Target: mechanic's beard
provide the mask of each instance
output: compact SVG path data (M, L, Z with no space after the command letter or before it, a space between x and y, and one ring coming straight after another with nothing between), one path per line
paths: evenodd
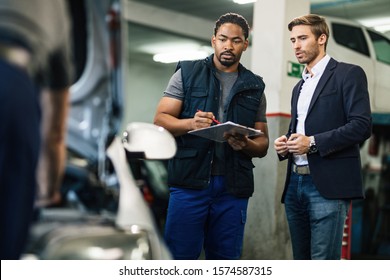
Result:
M237 62L237 58L236 56L232 54L233 58L230 60L223 60L222 58L223 52L218 58L219 61L223 66L228 67L232 66L233 65Z
M235 64L235 61L231 60L230 61L220 60L220 62L223 66L228 67L229 67Z

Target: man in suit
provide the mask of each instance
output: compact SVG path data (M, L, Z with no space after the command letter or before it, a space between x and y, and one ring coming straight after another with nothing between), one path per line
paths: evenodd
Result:
M294 259L340 259L343 229L351 199L363 199L364 195L361 172L359 144L371 136L371 115L366 75L360 66L338 62L325 53L329 34L329 29L324 18L317 15L309 14L292 20L288 25L292 46L299 62L306 65L302 75L302 80L293 88L291 103L291 120L288 133L277 138L273 143L280 160L288 159L288 170L282 200L284 204L290 232Z

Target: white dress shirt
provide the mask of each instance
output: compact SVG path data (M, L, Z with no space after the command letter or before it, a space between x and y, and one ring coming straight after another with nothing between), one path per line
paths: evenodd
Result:
M320 79L330 59L330 55L326 55L311 69L312 75L308 72L306 66L302 74L302 77L304 81L299 95L297 107L297 122L296 133L300 134L305 135L305 121L308 111L309 106L315 90ZM295 164L300 165L308 165L307 155L305 154L303 155L294 155L294 160Z

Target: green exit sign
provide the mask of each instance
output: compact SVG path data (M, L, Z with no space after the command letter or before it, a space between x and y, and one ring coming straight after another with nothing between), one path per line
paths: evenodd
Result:
M304 65L297 63L289 61L288 60L287 71L288 76L293 77L300 78L302 77L302 73L305 67Z

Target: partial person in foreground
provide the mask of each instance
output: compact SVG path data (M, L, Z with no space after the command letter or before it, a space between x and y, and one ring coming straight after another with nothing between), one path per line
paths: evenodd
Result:
M66 158L65 140L69 90L72 81L71 28L67 9L67 2L62 0L0 0L0 119L0 221L1 227L0 250L1 259L19 259L25 248L34 206L43 207L55 205L61 201L60 189Z
M206 259L239 259L241 255L248 201L254 191L253 165L252 157L265 157L269 144L266 117L266 101L264 93L265 85L262 78L248 70L240 63L241 54L248 48L249 24L240 14L228 13L220 17L216 22L211 42L215 53L204 59L193 61L180 61L157 108L154 122L168 130L175 136L178 150L174 158L168 162L168 181L170 188L170 197L165 232L165 239L175 259L198 259L203 247ZM221 122L232 121L239 124L261 130L264 134L252 138L238 134L226 134L226 142L218 142L188 134L192 130L208 127L214 124L216 118Z
M274 147L281 161L288 159L287 175L282 200L284 204L290 232L294 259L340 259L344 226L351 200L364 198L359 145L370 137L372 126L369 96L366 75L361 67L337 61L325 53L329 35L329 29L324 17L312 14L293 19L288 25L292 46L299 63L306 64L301 79L293 89L291 101L291 120L287 134L281 136L274 141Z

